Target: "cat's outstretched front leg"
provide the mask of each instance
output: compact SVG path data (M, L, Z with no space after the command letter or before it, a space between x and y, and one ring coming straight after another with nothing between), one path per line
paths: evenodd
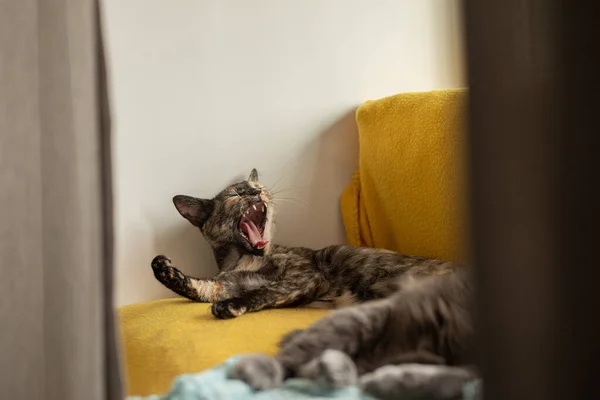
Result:
M262 287L251 287L247 284L246 279L241 279L238 284L239 287L248 288L238 292L232 297L213 303L212 308L212 312L214 316L220 319L225 319L234 318L249 312L253 312L268 308L288 307L308 303L317 299L321 293L323 287L318 279L311 280L307 280L301 284L276 281L277 282L264 282ZM259 276L251 276L252 281Z
M230 295L223 284L213 279L203 279L187 276L171 265L171 260L167 257L163 255L158 255L152 261L151 265L156 279L169 289L179 295L198 302L215 302L229 297Z
M234 318L249 312L253 312L268 308L280 307L291 304L300 297L300 292L289 291L284 292L272 286L272 284L266 287L250 290L237 296L219 301L213 303L211 311L216 318L223 319Z

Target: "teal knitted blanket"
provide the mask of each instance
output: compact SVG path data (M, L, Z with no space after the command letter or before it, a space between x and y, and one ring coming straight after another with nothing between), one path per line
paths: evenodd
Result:
M224 363L202 373L182 375L176 378L169 393L163 396L155 395L147 397L128 396L127 400L274 400L279 399L302 400L333 399L356 400L374 400L374 398L364 393L357 387L348 387L340 389L332 389L321 386L315 382L304 379L287 379L282 386L274 389L257 392L241 381L227 378L227 372L235 363L238 357L232 357ZM463 397L456 400L481 400L480 381L475 381L463 387Z

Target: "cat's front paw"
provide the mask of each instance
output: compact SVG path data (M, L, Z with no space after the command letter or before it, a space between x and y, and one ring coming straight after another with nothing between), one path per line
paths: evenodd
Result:
M163 255L158 255L152 260L151 264L154 274L155 278L169 288L174 289L178 287L184 282L186 278L184 274L180 272L177 268L171 266L171 260L167 257Z
M405 364L403 365L390 365L382 367L361 377L359 385L363 391L379 399L388 400L403 398L447 400L461 398L463 385L475 378L473 374L464 368L418 364Z
M152 268L154 271L159 270L161 270L171 266L171 261L167 256L163 255L158 255L152 260L151 264Z
M233 298L220 301L213 303L211 309L213 316L220 319L229 319L234 318L246 313L247 309L245 305L243 300L238 298Z
M338 388L356 384L357 378L357 372L355 364L347 354L337 350L327 349L320 356L299 368L297 376L315 380L326 386Z
M284 377L283 369L280 363L275 359L266 355L260 354L253 354L242 356L236 364L228 374L228 378L241 380L245 382L251 387L256 390L264 390L276 387L282 384Z

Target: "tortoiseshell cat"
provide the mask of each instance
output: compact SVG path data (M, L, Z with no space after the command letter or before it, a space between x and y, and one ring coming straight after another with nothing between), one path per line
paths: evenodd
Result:
M405 274L418 276L443 274L453 271L457 266L451 262L414 256L402 255L388 250L335 245L316 250L300 247L286 247L271 243L273 235L275 211L270 191L258 182L258 173L254 168L247 181L240 182L227 187L212 199L202 199L180 195L174 197L173 201L180 214L199 229L212 248L220 272L212 278L196 278L185 275L171 265L171 261L163 255L156 256L151 263L156 278L164 285L176 293L193 301L213 303L212 312L215 317L225 319L267 308L299 306L317 301L331 301L350 295L353 301L360 302L385 297L394 291L396 278Z

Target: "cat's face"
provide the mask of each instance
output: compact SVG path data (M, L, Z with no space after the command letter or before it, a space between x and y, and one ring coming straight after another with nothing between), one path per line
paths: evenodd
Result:
M212 199L202 199L182 195L174 196L173 201L180 214L195 226L199 228L210 245L214 248L234 244L252 254L262 255L268 250L272 235L274 218L275 214L269 191L258 182L258 173L254 168L247 181L239 182L229 186Z

